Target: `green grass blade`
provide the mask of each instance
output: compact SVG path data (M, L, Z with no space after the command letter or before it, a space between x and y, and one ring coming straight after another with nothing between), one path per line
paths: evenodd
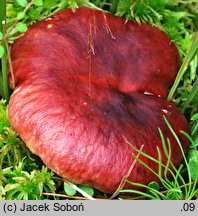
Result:
M124 189L124 190L119 191L125 193L130 193L137 194L146 198L152 199L156 198L154 196L147 193L142 192L137 190L128 189Z
M160 177L161 179L162 177L162 158L161 153L158 146L157 146L158 160L159 161L158 168L158 174Z
M171 148L171 144L169 139L167 137L167 145L164 137L164 136L160 128L158 128L160 136L162 143L163 149L165 153L167 158L167 162L164 168L165 168L164 173L164 177L166 181L167 182L171 185L172 184L170 180L168 178L168 172L170 172L174 180L175 184L175 185L179 186L178 185L177 179L175 174L177 171L176 167L174 165L171 160L172 153ZM171 171L173 170L174 172Z
M186 196L188 197L191 190L192 181L191 179L191 175L188 164L184 151L182 147L182 145L177 135L168 121L164 115L164 119L169 129L173 135L177 142L180 148L184 161L185 164L187 169L189 183L189 187L187 191L187 189L185 186Z
M158 128L158 129L160 136L162 144L165 154L167 158L167 162L165 167L164 174L165 179L168 180L167 176L167 172L168 173L171 162L171 149L169 141L168 144L168 150L167 148L164 136L160 128Z
M186 157L180 141L177 135L174 131L173 129L166 118L164 117L167 126L173 135L179 146L187 168L189 184L187 184L181 174L183 167L182 165L178 168L175 167L171 160L171 153L172 155L170 141L171 140L167 139L167 144L162 132L160 128L158 128L160 136L162 141L163 149L167 158L167 162L165 166L162 162L161 152L157 146L158 160L148 155L143 152L140 152L140 154L147 158L148 159L158 164L158 173L157 173L141 160L134 155L133 156L138 162L158 177L164 187L165 188L169 191L180 188L180 182L183 184L184 192L186 198L193 197L196 191L194 187L192 188L191 184L192 184L191 176L188 165ZM167 177L167 173L170 172L173 178L173 179L172 183ZM139 153L138 149L131 144L129 143L132 148ZM164 169L164 177L163 179L162 173L162 169Z
M1 81L0 85L3 98L8 102L9 100L9 88L8 83L7 66L7 59L6 48L6 44L5 39L2 43L3 49L4 47L5 52L1 59L1 77L0 81ZM1 4L0 11L0 30L4 35L4 27L6 19L6 0L0 0L0 6Z
M110 12L114 14L115 13L116 13L119 0L111 0L112 4L110 10Z
M141 160L134 155L133 156L134 160L135 159L141 164L149 170L158 177L164 186L164 187L168 189L168 188L172 188L171 187L170 181L169 181L165 178L166 179L161 178L159 174L154 171L146 164ZM158 164L159 166L160 162L160 161L147 154L142 151L140 152L140 150L132 145L131 143L127 143L137 152L141 154L139 155L141 155L150 160ZM167 163L165 166L162 162L161 166L166 170L167 168L167 173L169 171L172 177L175 179L175 175L173 171L168 167L167 167ZM174 166L171 161L170 162L172 166L174 171L176 172L177 170Z
M184 131L181 131L181 134L185 135L188 139L191 144L190 143L190 148L195 148L196 146L196 144L194 144L194 141L191 136Z
M181 170L183 166L182 165L177 169L174 165L171 160L172 153L171 148L171 144L169 139L167 139L167 147L166 144L165 139L163 134L160 128L158 128L162 142L164 152L165 152L167 159L167 161L164 172L164 176L166 181L167 182L171 185L174 185L175 187L179 187L178 178L182 183L184 185L186 184L184 179L183 178L181 174ZM169 167L171 166L174 172L174 174L171 170L171 174L174 180L174 183L171 183L167 176L168 172L170 172L171 168ZM185 186L185 191L187 194L187 189ZM167 148L168 145L168 150Z
M197 53L198 51L198 31L197 31L194 37L191 45L189 49L182 65L181 66L177 76L173 85L168 95L167 100L169 100L170 101L174 94L183 76L189 65L191 61Z
M184 112L188 106L198 93L198 77L193 85L193 87L189 95L188 96L188 97L184 104L182 108L182 112Z
M154 199L156 198L165 199L165 195L159 191L146 185L140 183L132 182L128 180L127 181L128 183L136 187L144 188L144 189L148 190L151 194L136 190L130 189L126 189L119 191L122 192L129 192L134 193L147 197Z
M133 158L147 169L159 178L159 179L164 186L166 188L170 188L170 187L169 183L164 180L160 175L160 174L156 172L149 166L141 160L135 155L133 155ZM160 165L160 161L157 160L149 155L139 151L138 149L131 145L134 150L135 150L146 158L147 158L152 161L156 163L160 166L165 167L165 165L161 163ZM171 173L171 170L170 171Z

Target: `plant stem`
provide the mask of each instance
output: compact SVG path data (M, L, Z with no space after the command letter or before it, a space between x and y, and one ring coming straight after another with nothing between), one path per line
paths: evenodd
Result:
M8 102L9 100L9 89L8 82L7 65L7 56L6 47L6 43L4 40L2 43L3 49L4 47L5 52L1 59L1 67L2 79L0 84L2 87L2 95L4 99ZM4 35L4 27L6 20L6 0L0 0L0 6L1 4L0 11L0 30Z
M10 25L10 29L9 27L4 35L4 37L1 43L1 40L0 42L0 46L2 44L4 40L6 40L11 32L12 32L16 25L19 21L20 20L16 19L13 24L11 27ZM23 11L25 14L27 12L34 2L36 0L31 0L28 4ZM2 0L0 0L1 3Z
M190 47L184 60L183 64L181 66L177 76L173 85L171 89L167 98L167 100L171 100L179 84L179 83L188 67L191 61L194 57L196 54L198 50L198 31L197 31L194 37Z

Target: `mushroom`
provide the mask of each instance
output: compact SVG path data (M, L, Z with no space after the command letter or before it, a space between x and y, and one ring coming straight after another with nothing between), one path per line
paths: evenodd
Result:
M66 9L45 20L38 22L30 27L23 37L16 40L12 48L12 59L16 85L9 104L9 119L12 126L18 133L32 152L39 156L48 167L59 175L73 182L92 186L106 193L113 193L118 187L121 181L128 171L134 160L132 154L137 154L129 144L130 143L139 149L143 146L142 151L157 159L157 146L161 152L163 164L167 162L167 157L164 152L158 128L162 130L164 136L170 140L172 153L171 160L177 168L183 160L179 146L164 120L165 116L178 136L186 153L188 146L188 139L180 133L181 129L189 134L189 126L184 116L174 105L166 100L168 88L173 82L180 65L180 61L177 48L164 32L149 24L140 24L120 18L96 9L80 8L76 12ZM157 177L137 161L128 177L130 181L147 184L151 181L160 181ZM158 165L140 154L139 158L154 170L158 172ZM126 184L125 188L134 188L131 184Z

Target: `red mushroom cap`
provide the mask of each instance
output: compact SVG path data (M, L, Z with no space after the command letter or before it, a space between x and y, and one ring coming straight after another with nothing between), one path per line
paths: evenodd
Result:
M129 169L133 161L132 153L137 154L128 143L129 142L139 149L144 145L142 151L158 159L157 145L162 152L162 161L166 164L167 158L163 150L158 128L162 129L163 135L171 140L172 162L177 167L183 160L179 146L165 123L163 116L167 118L180 139L185 152L188 146L188 140L181 134L179 130L189 132L188 124L185 118L173 104L166 101L167 91L176 76L180 63L177 49L164 32L148 24L138 24L131 21L127 22L123 19L95 9L80 8L74 13L70 9L64 10L45 20L39 22L29 28L25 35L15 42L12 49L12 57L16 83L16 88L12 94L9 106L9 118L13 127L19 134L31 151L38 155L48 167L64 178L70 179L74 182L89 185L108 193L113 193L117 188ZM159 181L156 176L137 162L129 177L130 181L146 184L154 180ZM139 157L157 172L159 165L141 156ZM129 188L133 186L129 185L125 186Z

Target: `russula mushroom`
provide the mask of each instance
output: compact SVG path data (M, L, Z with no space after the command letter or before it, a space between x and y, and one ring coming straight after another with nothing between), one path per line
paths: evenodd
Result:
M163 150L158 128L162 130L164 136L170 140L172 153L171 160L177 168L182 161L182 155L179 147L163 118L165 116L174 129L186 152L188 145L188 140L179 131L189 132L188 124L185 118L175 106L166 100L168 88L173 82L178 70L180 63L178 52L174 44L164 32L148 24L138 24L131 21L127 22L123 19L95 9L81 8L73 12L69 9L64 10L45 20L38 22L30 27L23 37L15 41L12 50L12 56L16 85L9 104L9 118L12 125L32 152L39 156L47 166L61 176L74 182L92 186L107 193L113 193L117 188L134 160L132 153L138 155L128 143L132 144L139 149L143 146L142 151L158 159L157 146L160 150L162 155L162 162L166 164L167 158ZM131 181L146 184L154 180L158 181L157 177L143 166L137 162L128 178ZM158 165L143 156L138 156L154 170L158 172ZM128 183L125 187L132 188Z

